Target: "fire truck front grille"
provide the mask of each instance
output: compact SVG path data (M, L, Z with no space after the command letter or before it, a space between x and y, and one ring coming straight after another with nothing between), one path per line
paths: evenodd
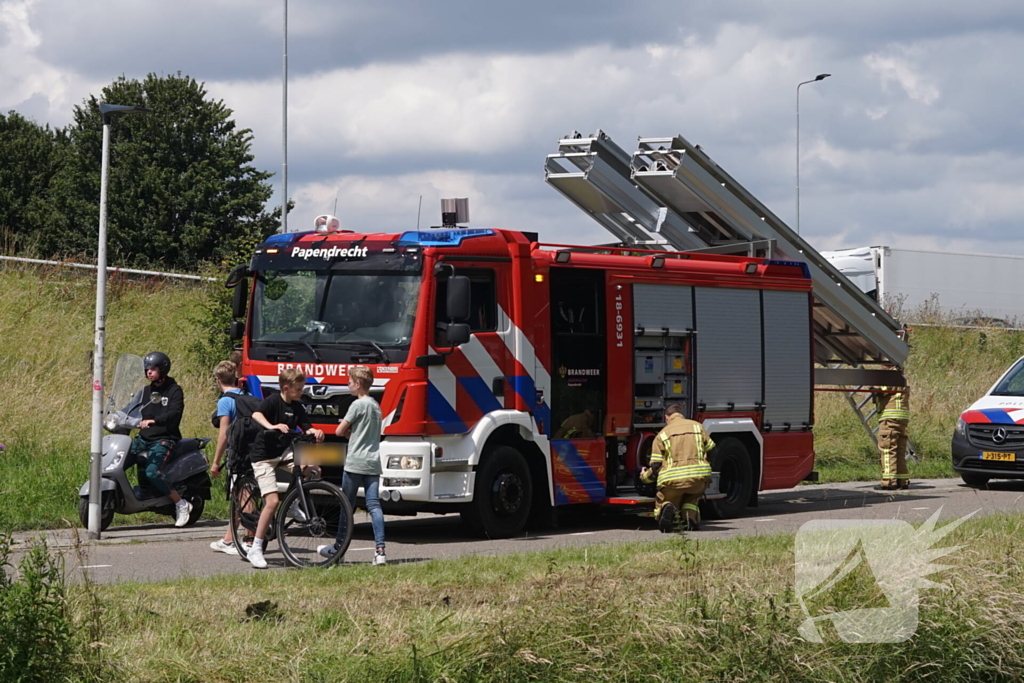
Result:
M984 424L969 424L968 429L968 436L971 444L981 449L1008 452L1024 450L1024 425Z

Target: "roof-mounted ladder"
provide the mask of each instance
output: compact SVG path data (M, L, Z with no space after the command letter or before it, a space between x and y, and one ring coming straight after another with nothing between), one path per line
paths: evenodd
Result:
M903 366L909 352L906 342L898 335L902 327L875 303L697 147L680 137L639 139L637 150L629 156L601 131L585 138L577 133L559 141L559 152L547 156L545 171L547 181L627 245L656 245L669 250L738 253L806 261L814 286L814 322L815 352L818 363L840 363L850 366L882 362Z

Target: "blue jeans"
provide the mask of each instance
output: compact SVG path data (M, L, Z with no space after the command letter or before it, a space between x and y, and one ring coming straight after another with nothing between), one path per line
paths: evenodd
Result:
M370 516L376 548L381 548L385 546L384 524L384 518L378 495L380 477L376 475L368 475L353 473L345 471L343 475L342 489L351 504L355 507L355 503L357 491L360 486L364 487L366 509Z

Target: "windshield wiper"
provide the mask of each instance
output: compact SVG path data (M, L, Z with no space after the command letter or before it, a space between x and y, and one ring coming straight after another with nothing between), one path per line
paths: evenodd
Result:
M256 343L264 344L272 346L291 346L302 345L308 349L313 355L315 362L319 363L323 362L315 347L311 345L308 341L302 340L253 340Z
M392 362L383 347L382 347L372 340L349 340L345 341L332 342L333 344L341 346L346 345L351 346L364 347L369 346L377 351L384 363L390 365Z

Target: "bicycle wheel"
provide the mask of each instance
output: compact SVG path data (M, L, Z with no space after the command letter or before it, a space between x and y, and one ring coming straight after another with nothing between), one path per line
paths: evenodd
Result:
M303 481L300 487L293 488L284 499L277 515L280 545L286 559L291 565L299 567L324 567L332 565L343 556L351 540L353 528L353 513L350 503L339 487L324 481ZM337 551L331 557L322 557L317 550L318 546L334 544L340 536L341 540Z
M246 559L248 546L254 538L259 518L264 505L264 499L260 492L258 484L253 476L243 475L238 477L232 487L231 501L229 508L229 521L233 542L241 557ZM273 524L267 535L267 542L272 538Z

